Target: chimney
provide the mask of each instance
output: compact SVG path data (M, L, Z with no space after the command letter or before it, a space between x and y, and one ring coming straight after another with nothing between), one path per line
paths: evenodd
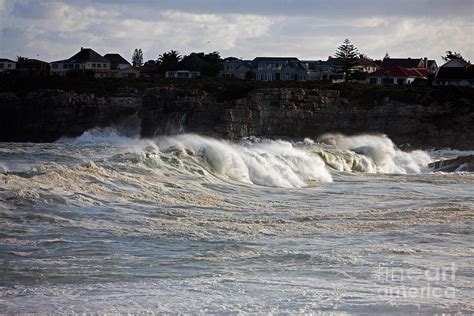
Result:
M424 60L424 68L428 68L428 64L427 57L424 57L423 62Z
M83 47L81 47L81 52L83 49Z

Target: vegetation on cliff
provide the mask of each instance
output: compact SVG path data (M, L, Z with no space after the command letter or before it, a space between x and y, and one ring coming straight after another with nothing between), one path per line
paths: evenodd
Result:
M341 96L361 105L369 107L377 106L386 98L404 103L419 104L426 106L435 103L469 104L474 105L474 89L470 88L449 86L445 87L429 87L421 85L401 86L378 86L354 83L333 84L328 82L320 81L299 82L295 81L267 81L212 79L167 79L163 78L111 79L101 79L74 77L61 78L57 77L15 78L0 78L0 92L11 92L21 97L33 91L42 89L55 90L73 91L79 94L85 93L100 96L120 96L141 95L148 88L173 86L177 88L190 89L197 89L216 94L218 100L225 101L246 97L252 90L274 88L294 88L332 90L340 91Z

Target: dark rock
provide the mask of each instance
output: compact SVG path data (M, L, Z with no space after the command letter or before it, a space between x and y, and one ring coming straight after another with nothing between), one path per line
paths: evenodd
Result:
M348 134L363 133L384 133L398 144L409 143L413 146L464 148L474 148L474 105L466 101L464 105L453 106L448 103L433 103L428 106L404 103L385 98L380 102L368 105L359 100L343 98L337 90L286 88L259 89L231 98L224 98L221 92L207 92L201 89L182 89L171 87L150 88L139 95L137 91L124 91L115 97L97 97L91 94L83 94L54 90L39 90L22 97L7 93L0 93L0 141L53 141L62 136L76 137L90 128L111 125L131 115L137 115L141 121L141 132L143 137L151 137L160 134L191 132L230 139L236 139L246 136L292 137L297 138L310 137L315 139L324 133L335 132Z
M434 162L429 164L429 167L436 171L450 172L461 171L474 172L474 155L467 156L463 156L453 159L443 160Z
M141 106L141 98L120 97L112 98L98 98L91 94L83 94L79 95L75 93L55 90L38 90L21 98L9 93L0 94L0 141L35 142L47 142L54 141L61 137L75 137L92 128L109 126L137 113Z

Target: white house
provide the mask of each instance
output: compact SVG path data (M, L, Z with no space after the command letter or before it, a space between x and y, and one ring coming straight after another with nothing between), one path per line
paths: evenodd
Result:
M437 72L433 85L441 86L445 86L449 85L454 86L465 86L474 87L474 66L468 62L462 59L454 59L449 61L440 67Z
M65 76L69 73L74 72L78 72L93 73L94 77L99 78L105 78L111 76L111 65L110 61L106 59L99 54L93 50L89 48L82 48L82 46L80 51L69 59L57 61L51 63L51 75Z
M200 72L198 71L180 70L176 70L178 71L166 71L165 76L167 78L171 78L188 79L200 77Z
M117 69L116 76L116 77L121 78L137 78L141 77L141 71L138 69L134 67L130 67L118 70Z
M0 58L0 72L10 71L16 69L16 62L8 59Z

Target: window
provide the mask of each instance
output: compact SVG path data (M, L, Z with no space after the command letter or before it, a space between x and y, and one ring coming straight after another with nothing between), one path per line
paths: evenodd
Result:
M103 64L103 68L107 68L107 65L105 64Z
M58 64L52 64L52 68L54 69L58 69Z
M74 65L72 64L68 64L68 69L73 69L74 67Z
M102 64L98 63L100 64L97 64L97 68L101 68Z
M399 85L403 85L404 83L404 79L402 78L397 78L397 84Z
M4 64L2 63L0 63L0 69L3 69L4 68Z
M96 68L96 64L94 62L92 65L92 68Z
M78 65L77 63L75 66L75 69L79 69L80 67L79 63Z
M67 69L67 64L62 64L63 68L62 66L63 69Z
M8 68L11 68L12 64L9 63L8 66Z
M290 74L286 74L285 76L285 80L290 80Z

